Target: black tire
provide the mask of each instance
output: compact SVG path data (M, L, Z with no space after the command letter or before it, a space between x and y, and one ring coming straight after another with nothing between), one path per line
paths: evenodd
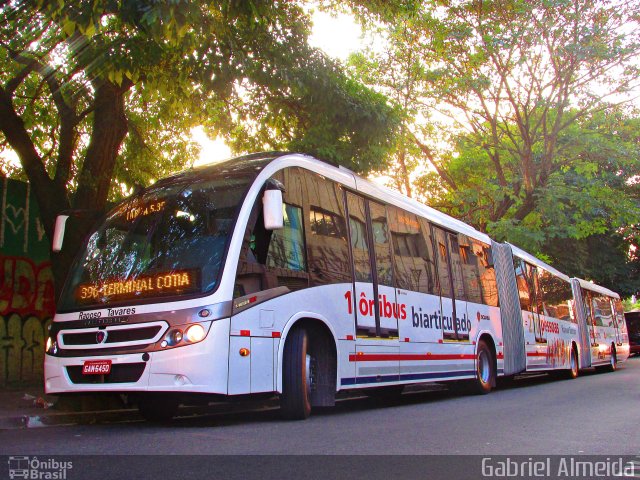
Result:
M138 399L138 408L139 412L147 421L154 422L165 422L171 420L176 415L179 405L179 399L174 396L143 396Z
M607 364L606 371L607 371L611 372L616 371L618 367L617 356L616 350L614 346L612 345L610 362L608 366Z
M570 367L565 373L565 379L574 379L578 377L579 373L579 364L578 355L575 347L572 346L570 356Z
M476 359L476 378L470 382L470 392L476 394L489 394L495 382L496 377L495 364L494 354L485 341L480 340L478 344Z
M308 334L304 328L296 328L288 335L283 354L283 390L280 399L281 414L285 419L294 420L301 420L309 417L311 409L312 366L313 358L309 355L308 340Z

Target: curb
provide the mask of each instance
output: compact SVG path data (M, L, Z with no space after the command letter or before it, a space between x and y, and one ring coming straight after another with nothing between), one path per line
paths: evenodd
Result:
M49 413L38 415L31 415L29 414L0 418L0 430L5 430L35 428L83 424L91 424L109 422L121 422L143 420L136 409L123 409L119 410L96 411L76 412L69 412Z
M7 430L53 427L60 426L87 425L113 423L144 422L145 420L140 414L137 408L124 408L120 409L74 412L54 412L36 415L29 414L0 417L0 431ZM202 417L241 412L254 411L264 409L273 409L275 404L271 402L261 402L249 401L240 403L217 402L204 406L181 406L175 419L183 419L201 416Z
M73 411L50 411L40 414L25 414L0 417L0 431L9 430L54 427L59 426L88 425L110 423L145 422L137 408L129 408L125 407L99 410ZM236 402L212 402L207 405L195 406L181 406L175 419L183 419L199 416L203 417L236 413L267 410L278 408L278 401L272 400L248 400ZM417 393L447 390L441 385L412 385L405 389L405 393ZM361 391L352 396L348 395L338 401L365 397Z

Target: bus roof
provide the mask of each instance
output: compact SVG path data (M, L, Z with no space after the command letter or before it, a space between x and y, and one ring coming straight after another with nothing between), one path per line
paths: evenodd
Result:
M543 269L564 280L570 283L570 278L565 274L559 271L553 267L540 260L534 256L526 252L518 247L514 245L509 243L514 255L515 255L531 264Z
M487 244L491 245L491 238L487 235L477 230L473 227L457 219L415 200L383 186L374 183L368 180L356 176L357 189L366 194L373 196L393 205L404 208L414 213L425 217L434 223L446 228L450 229L481 241Z
M619 299L620 298L619 294L602 286L596 284L579 278L575 278L579 283L581 287L591 291Z
M299 154L290 154L277 157L273 163L284 163L283 167L291 164L291 160L295 160L295 164L337 181L345 183L345 175L349 176L354 184L357 191L406 210L417 215L424 217L438 225L466 235L490 245L491 241L490 237L463 222L392 190L386 187L381 186L359 176L347 168L335 166L310 156Z

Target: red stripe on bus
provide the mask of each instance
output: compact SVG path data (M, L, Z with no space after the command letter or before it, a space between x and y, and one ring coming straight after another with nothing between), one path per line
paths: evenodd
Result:
M366 354L359 351L357 355L349 354L349 361L360 361L358 362L367 361L394 361L427 360L471 360L475 359L475 355L471 354Z
M533 357L542 356L546 357L547 355L547 353L545 352L527 352L527 356Z

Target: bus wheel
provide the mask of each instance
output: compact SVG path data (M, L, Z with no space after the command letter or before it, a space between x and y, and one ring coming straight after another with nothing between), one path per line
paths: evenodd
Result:
M610 362L606 369L611 372L616 371L618 366L617 361L617 356L615 348L612 345L611 351Z
M148 421L153 422L161 422L171 420L177 412L179 405L179 399L174 396L164 396L144 395L137 400L139 413Z
M496 374L494 364L493 354L485 341L481 340L478 344L476 363L476 377L471 384L473 393L480 394L488 394L491 390Z
M566 378L570 379L574 379L578 377L579 373L579 366L577 352L575 348L571 348L570 359L570 367L566 374Z
M311 390L314 382L315 360L309 353L308 346L308 336L306 330L302 328L295 328L289 335L286 341L283 354L283 390L280 399L281 414L284 418L292 420L299 420L308 418L311 411Z

